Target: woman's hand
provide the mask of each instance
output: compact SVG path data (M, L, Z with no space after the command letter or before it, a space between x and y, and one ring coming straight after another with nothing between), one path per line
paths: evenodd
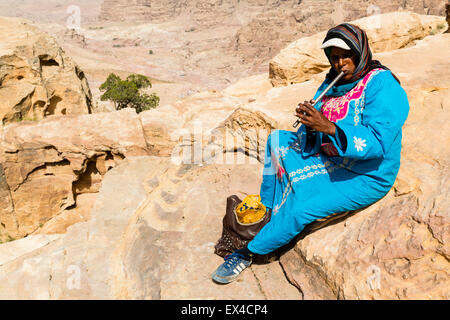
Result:
M326 117L312 106L314 100L308 101L303 102L305 103L300 103L296 109L296 116L299 117L301 122L305 125L311 129L322 132L326 134L334 136L335 134L336 128L333 122L329 121Z

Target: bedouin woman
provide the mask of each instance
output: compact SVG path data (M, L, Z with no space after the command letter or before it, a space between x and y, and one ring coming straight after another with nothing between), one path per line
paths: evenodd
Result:
M335 213L359 209L368 206L383 197L392 187L400 166L402 127L408 115L409 107L407 96L397 77L377 60L373 60L366 33L355 25L344 23L329 30L321 46L332 67L312 100L298 104L296 115L302 124L297 132L277 130L270 134L267 141L262 183L260 190L261 201L271 213L271 219L244 249L240 249L225 257L225 261L212 275L213 280L220 283L230 283L251 263L253 254L265 255L288 243L310 223ZM342 70L346 73L324 96L313 108L312 103Z

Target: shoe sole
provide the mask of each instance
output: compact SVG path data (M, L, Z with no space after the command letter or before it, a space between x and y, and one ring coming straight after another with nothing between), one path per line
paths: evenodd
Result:
M233 282L240 274L239 272L239 274L227 277L226 278L218 276L215 272L212 276L212 280L220 284L227 284Z
M239 273L238 274L234 274L225 278L223 277L218 276L216 272L213 273L211 278L214 281L221 284L227 284L233 282L243 271L249 267L251 266L249 265Z

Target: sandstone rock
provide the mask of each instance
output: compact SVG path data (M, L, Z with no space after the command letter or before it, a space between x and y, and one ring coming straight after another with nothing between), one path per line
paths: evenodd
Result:
M29 243L29 253L0 263L0 298L39 299L236 299L297 299L301 297L297 289L287 282L278 263L253 266L244 272L242 279L227 286L218 286L211 281L210 275L223 259L213 254L214 244L220 236L226 194L241 189L251 192L257 192L259 182L248 178L257 175L261 165L219 166L173 165L168 158L154 157L137 157L126 159L116 167L106 173L89 221L72 225L64 236L55 238L45 246L33 245L36 235L20 240ZM8 251L14 242L0 245L0 252ZM163 196L163 192L172 194L174 201L169 201Z
M92 192L79 194L77 195L75 200L76 204L74 207L63 210L63 211L49 220L32 234L62 234L66 233L68 227L79 222L88 221L91 217L91 211L97 197L98 191L95 193L93 189ZM100 176L101 178L104 176Z
M261 74L252 76L241 79L230 85L223 90L223 93L236 97L239 97L245 99L244 102L251 102L255 101L259 97L264 96L272 87L272 86L267 76L267 73L263 73Z
M180 13L183 6L179 1L166 0L150 1L140 1L131 6L126 2L115 0L108 0L103 2L101 9L100 18L104 20L110 20L119 21L127 20L131 18L134 20L136 19L141 21L145 20L155 22L164 22L170 19L176 18Z
M299 22L306 22L314 27L311 32L321 31L317 28L320 23L319 17L325 20L347 19L352 20L367 15L396 11L400 9L424 14L438 15L444 11L444 4L440 0L422 1L411 1L405 2L400 0L388 1L378 1L374 4L361 1L337 0L323 0L319 2L314 0L292 1L266 0L258 1L250 0L216 1L212 0L184 1L162 0L154 1L144 0L129 4L122 0L105 0L101 7L100 19L110 21L131 20L139 22L146 22L151 21L155 23L167 22L178 18L184 15L190 15L192 20L200 25L208 26L212 25L236 23L244 24L259 14L263 14L268 11L274 14L278 8L287 11L286 17L293 13L291 9L295 9L295 19Z
M34 235L26 238L21 239L3 244L2 245L2 249L0 253L0 265L3 265L15 259L33 251L43 247L47 245L51 242L62 237L62 235Z
M436 29L437 25L444 22L443 17L422 17L416 14L407 12L392 12L359 19L351 22L365 30L368 36L372 52L374 53L393 50L405 47L412 44L414 40L421 39L429 35L432 30ZM312 75L319 73L330 68L329 63L323 51L320 47L326 34L326 31L308 37L302 38L292 43L281 51L278 55L271 60L269 66L270 68L269 73L272 85L278 86L302 82L311 78Z
M108 1L110 6L102 12L109 15L107 21L98 21L93 25L92 20L102 4L99 0L79 0L76 5L81 10L82 18L81 29L75 30L81 37L70 38L67 15L63 8L67 8L63 0L53 0L53 5L25 0L12 9L3 4L0 11L4 14L28 17L34 21L56 23L40 24L40 28L55 36L63 47L81 66L88 78L94 101L93 105L94 113L100 94L98 87L107 77L107 70L144 73L154 78L177 82L161 85L155 84L154 89L161 96L161 102L173 103L173 96L181 96L190 89L221 89L241 78L257 73L268 71L268 63L280 50L299 38L323 31L344 20L349 21L373 14L402 10L409 10L420 14L445 15L443 0L377 1L371 4L366 1L334 0L274 1L190 1L176 2L185 9L169 11L174 1L140 1L131 3L124 1ZM104 111L112 109L99 103L99 108ZM131 44L132 47L112 47ZM149 49L153 49L154 53L149 57ZM82 37L86 40L84 45Z
M300 38L306 37L328 29L338 24L370 16L375 25L379 25L377 14L403 10L413 12L423 15L443 15L444 12L442 2L434 1L424 3L420 1L377 1L373 3L363 1L327 0L323 1L309 0L305 0L292 3L281 2L279 6L269 7L239 29L230 44L235 50L237 55L254 66L253 71L261 72L266 65L267 60L272 58L288 44Z
M288 252L280 258L287 274L309 299L328 299L332 297L340 299L448 299L448 256L444 249L447 239L438 238L429 229L431 219L440 219L439 227L448 230L448 219L442 211L442 201L439 205L440 209L427 212L427 219L419 220L415 217L422 209L417 206L417 197L410 195L383 199L381 203L352 216L343 223L332 225L307 236L298 243L295 249ZM315 286L311 286L309 278L305 279L302 269L306 266L321 276L315 276ZM328 296L316 289L322 287Z
M238 79L258 73L268 71L268 63L283 47L300 38L312 35L345 21L350 21L374 14L403 10L410 11L420 14L444 15L445 9L441 0L422 1L418 0L407 1L399 0L389 1L383 0L372 3L366 1L334 0L295 0L283 1L275 0L253 1L235 0L223 1L203 0L199 1L147 0L132 3L122 0L106 0L102 5L100 18L110 24L119 21L123 24L122 30L117 30L118 35L125 33L125 38L142 39L141 45L158 46L159 51L165 51L160 55L153 55L153 60L158 60L157 66L178 64L177 70L183 70L183 74L193 82L201 81L207 88L222 88ZM135 28L125 22L140 23L139 28L150 28L154 31L151 36L134 35ZM172 70L163 70L157 75L167 79ZM135 58L129 62L135 64ZM157 72L154 67L151 72Z
M202 28L220 25L240 24L250 19L258 13L273 7L289 8L298 4L286 3L277 0L261 1L220 1L208 0L186 1L161 0L157 1L142 1L134 5L130 5L120 0L106 0L102 5L100 18L107 21L116 21L133 19L134 21L141 22L163 23L176 20L189 23L191 27L198 28Z
M2 40L0 51L0 114L3 124L16 121L27 120L39 120L49 115L74 114L90 113L92 108L92 96L84 73L72 59L66 55L53 38L41 31L27 20L12 18L0 18L0 33Z
M245 163L247 159L243 157L245 155L249 157L248 161L257 161L263 164L264 158L265 143L270 132L277 127L276 122L268 117L264 114L258 111L253 111L241 108L238 108L220 125L211 132L211 138L206 146L203 150L203 161L208 162L214 162L227 163L231 160L228 156L233 154L233 160L230 162L235 162L234 157L234 152L238 152L238 156L242 156L238 161Z
M450 3L448 2L447 1L445 8L446 8L445 12L446 10L446 17L447 27L448 25L446 32L446 33L450 33Z
M262 161L261 156L267 136L277 124L271 117L248 106L242 108L247 102L245 91L250 89L244 89L238 85L224 92L208 91L198 93L178 101L172 105L162 107L171 114L164 117L166 118L178 114L173 123L179 123L178 126L166 125L166 136L170 137L169 143L165 142L170 148L170 155L176 163L225 163L237 161L241 163L256 161ZM148 119L155 114L153 110L144 113ZM240 157L239 160L226 159L233 156ZM156 123L153 119L151 123ZM246 155L250 156L249 160Z
M174 134L183 124L180 114L177 109L170 105L165 105L160 107L139 113L139 118L141 122L148 149L150 154L155 155L168 157L172 154L172 150L178 141L178 137Z
M292 85L279 87L274 87L269 83L270 79L266 73L265 81L254 76L241 79L238 83L231 85L223 90L225 94L239 99L239 107L254 112L260 112L266 115L267 119L272 119L276 124L278 129L293 130L292 124L297 119L292 111L296 106L300 102L311 99L322 82L326 74L322 73L311 76L313 77L309 80L301 83L297 83ZM255 93L251 94L252 86L261 85L260 89L255 91Z
M80 34L74 29L67 29L69 30L65 30L63 34L63 37L68 38L69 41L76 43L82 47L84 48L87 45L85 36L81 34Z
M4 195L0 203L1 240L5 242L9 238L18 238L34 232L43 227L42 232L66 229L68 223L63 221L83 221L89 217L88 213L78 211L83 209L72 210L79 202L81 206L81 195L98 192L104 174L126 157L136 155L147 154L147 147L139 117L134 110L126 109L118 112L90 115L78 115L54 116L39 122L26 122L7 125L0 130L0 192ZM44 225L60 214L64 215L51 222L51 226Z

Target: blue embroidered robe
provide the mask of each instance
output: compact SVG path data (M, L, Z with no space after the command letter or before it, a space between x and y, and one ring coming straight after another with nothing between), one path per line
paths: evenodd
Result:
M328 119L336 124L336 134L332 136L319 132L309 132L303 124L296 132L277 130L270 134L266 143L263 177L260 192L262 203L267 207L272 209L272 218L247 246L251 251L258 254L266 254L290 242L307 224L335 213L359 209L374 203L385 195L393 185L400 166L402 127L410 110L406 92L394 78L389 70L375 69L368 73L364 78L349 84L334 86L316 106ZM328 86L329 81L325 80L316 92L314 99Z

